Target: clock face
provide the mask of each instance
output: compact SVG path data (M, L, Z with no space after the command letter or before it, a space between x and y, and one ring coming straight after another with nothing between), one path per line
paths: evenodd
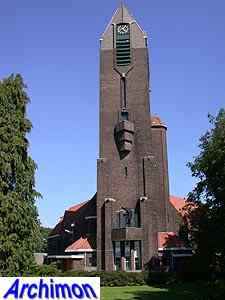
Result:
M118 34L127 34L129 31L129 25L127 24L122 24L118 26L117 29Z

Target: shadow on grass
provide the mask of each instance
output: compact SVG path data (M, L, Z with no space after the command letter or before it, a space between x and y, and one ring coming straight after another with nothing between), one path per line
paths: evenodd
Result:
M194 290L192 286L187 287L181 286L182 287L177 286L175 287L168 287L164 290L158 289L146 291L127 291L123 294L126 298L123 299L142 300L194 300L208 300L213 299L207 295L207 292L200 288L199 290L195 288ZM112 300L121 300L121 298L116 298Z

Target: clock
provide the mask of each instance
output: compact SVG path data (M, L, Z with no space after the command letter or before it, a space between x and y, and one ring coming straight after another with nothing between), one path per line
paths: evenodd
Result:
M118 34L127 34L129 31L129 25L127 24L120 24L122 25L118 25L117 30Z

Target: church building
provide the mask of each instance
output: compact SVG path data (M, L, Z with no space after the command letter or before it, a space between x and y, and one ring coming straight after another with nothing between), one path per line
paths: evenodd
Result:
M155 257L159 257L166 251L176 251L181 257L186 250L186 255L191 255L178 238L177 235L182 216L182 208L185 203L185 199L169 196L169 188L166 131L167 127L158 116L151 115L150 90L150 73L147 35L128 11L123 5L117 9L100 40L100 130L99 157L97 161L97 192L92 199L72 207L66 210L63 217L52 231L48 239L48 259L60 261L64 269L100 270L111 271L140 271L149 266ZM170 240L174 240L171 246Z

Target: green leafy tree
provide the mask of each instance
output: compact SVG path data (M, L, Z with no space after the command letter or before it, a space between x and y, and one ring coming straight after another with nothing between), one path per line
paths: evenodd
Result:
M10 77L0 81L0 273L6 275L18 275L27 271L34 261L33 253L40 238L40 230L37 210L35 204L36 197L41 196L35 189L35 181L34 176L36 165L28 153L28 148L29 144L26 135L30 132L32 125L30 121L26 118L26 107L29 100L25 90L26 87L20 75L11 75Z
M47 253L48 250L47 241L49 235L52 230L51 228L41 226L40 230L41 236L40 242L37 246L35 250L35 252L46 253Z
M198 179L195 187L189 195L189 200L195 203L195 210L192 205L187 208L189 211L189 225L190 233L194 247L196 248L196 254L204 261L204 265L209 271L211 266L218 266L218 262L222 270L225 266L225 110L221 109L216 117L209 116L209 120L212 128L206 132L200 139L200 152L198 156L194 158L194 161L188 164L194 177Z

